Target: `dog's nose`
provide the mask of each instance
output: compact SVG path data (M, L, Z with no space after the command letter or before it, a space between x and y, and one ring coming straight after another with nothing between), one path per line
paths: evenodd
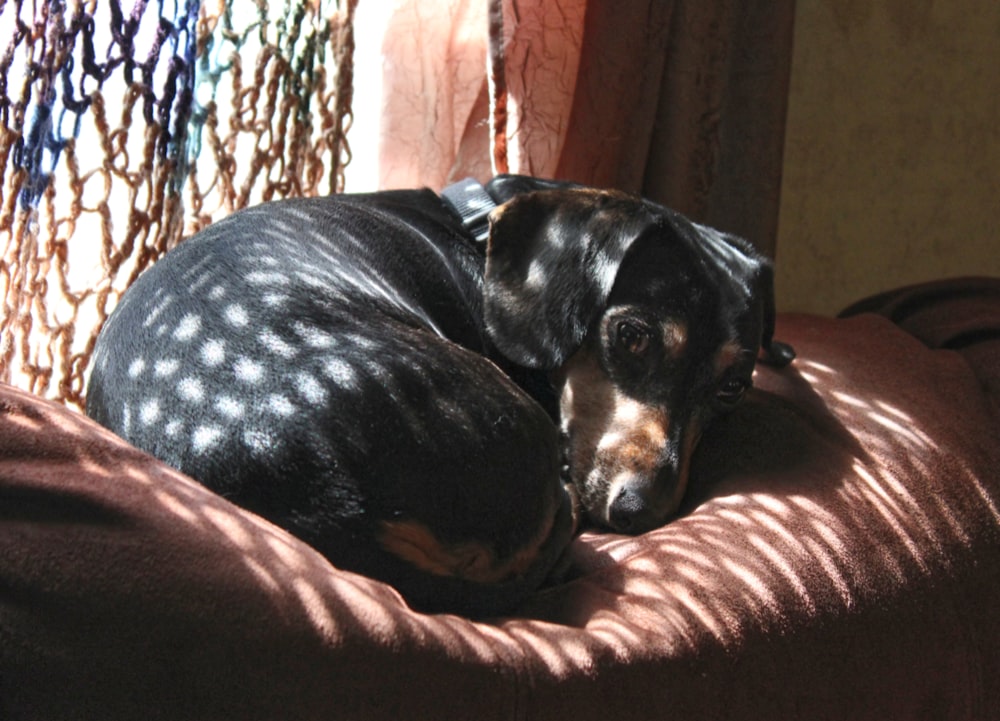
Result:
M610 503L608 510L608 521L610 526L616 530L626 533L640 533L653 528L660 524L662 520L641 493L625 484Z

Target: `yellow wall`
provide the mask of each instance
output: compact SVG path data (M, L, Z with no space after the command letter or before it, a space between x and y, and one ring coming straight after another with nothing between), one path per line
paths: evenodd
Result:
M777 289L779 309L832 313L862 296L907 283L961 274L1000 274L1000 2L990 0L798 0L777 251Z

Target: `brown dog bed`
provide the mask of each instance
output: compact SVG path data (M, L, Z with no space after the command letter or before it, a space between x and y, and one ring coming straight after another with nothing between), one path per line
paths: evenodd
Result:
M641 537L586 533L573 543L571 580L537 593L516 616L485 622L413 613L388 586L334 568L306 546L131 448L80 415L5 386L0 387L0 718L5 719L648 719L984 719L1000 709L1000 417L1000 280L963 280L910 288L863 302L842 319L784 315L776 335L795 346L799 358L786 370L758 367L753 395L703 439L683 517Z

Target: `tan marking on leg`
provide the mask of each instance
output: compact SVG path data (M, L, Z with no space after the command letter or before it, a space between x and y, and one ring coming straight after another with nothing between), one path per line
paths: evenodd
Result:
M488 545L477 541L471 541L449 544L440 541L428 527L417 521L386 521L381 524L382 532L378 539L381 546L387 551L422 570L435 575L456 577L479 583L497 583L524 574L537 559L542 547L552 531L555 516L550 516L537 535L508 559L497 559L495 550Z

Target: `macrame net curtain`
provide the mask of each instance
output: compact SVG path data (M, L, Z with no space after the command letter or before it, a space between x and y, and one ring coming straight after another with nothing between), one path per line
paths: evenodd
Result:
M124 289L143 270L184 237L241 207L277 197L325 194L342 190L348 151L345 134L350 121L352 21L356 0L215 1L173 0L92 0L88 2L0 0L0 298L0 380L81 407L86 367L99 327Z

